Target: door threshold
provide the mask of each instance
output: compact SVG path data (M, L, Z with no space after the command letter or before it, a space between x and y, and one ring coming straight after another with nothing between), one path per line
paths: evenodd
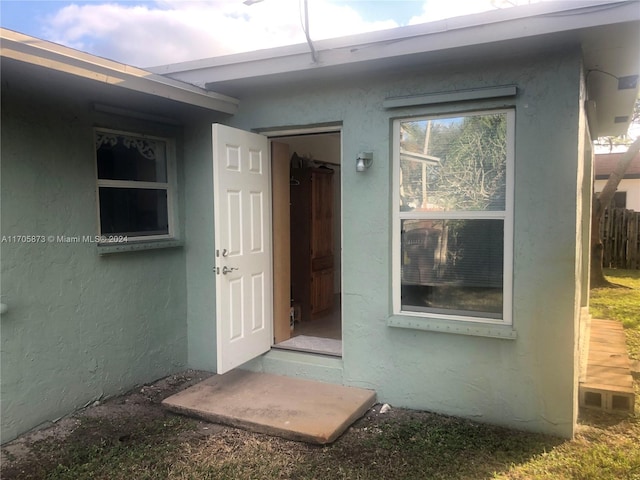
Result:
M286 350L325 355L335 357L342 357L342 340L304 335L299 335L274 345L272 348Z

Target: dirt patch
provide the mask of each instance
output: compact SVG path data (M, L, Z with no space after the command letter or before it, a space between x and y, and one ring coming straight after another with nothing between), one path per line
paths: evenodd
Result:
M75 441L90 443L97 439L104 440L110 437L116 437L120 440L128 438L129 431L139 424L163 418L168 416L161 405L162 400L211 376L210 372L187 370L164 378L153 383L134 388L124 395L92 403L91 405L53 423L46 424L2 446L0 450L0 465L2 465L2 478L20 478L29 472L29 461L42 455L40 447L46 443L56 443L63 445L71 435L80 433L81 438L74 438ZM78 430L84 425L90 425L96 428L84 428L82 432Z

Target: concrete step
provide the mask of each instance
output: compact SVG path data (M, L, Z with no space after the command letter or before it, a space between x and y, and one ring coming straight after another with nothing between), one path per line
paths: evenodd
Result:
M163 400L163 406L171 411L203 419L209 421L294 440L318 444L332 443L356 420L364 415L377 399L374 391L264 373L253 372L236 369L223 375L217 375Z

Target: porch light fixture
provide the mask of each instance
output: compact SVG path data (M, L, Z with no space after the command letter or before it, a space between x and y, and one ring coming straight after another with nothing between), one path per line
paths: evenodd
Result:
M356 172L363 172L370 168L372 164L373 160L373 152L359 152L356 163Z

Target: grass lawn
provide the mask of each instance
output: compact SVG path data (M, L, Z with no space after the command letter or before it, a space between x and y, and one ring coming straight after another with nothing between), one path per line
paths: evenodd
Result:
M435 414L393 408L388 413L380 414L378 406L357 422L332 445L320 447L285 440L167 414L158 404L167 394L154 384L89 409L72 419L65 431L37 436L12 450L3 447L2 479L34 480L91 479L126 480L164 479L193 480L350 479L365 480L422 479L583 480L640 480L640 415L629 417L608 416L597 412L586 412L581 417L576 438L570 441L547 436L516 431ZM631 341L629 346L637 352L640 329L640 272L609 271L609 281L630 287L593 290L592 305L595 316L622 320ZM180 389L179 381L173 378L164 382ZM640 400L636 405L636 412L640 412Z
M627 338L627 344L630 357L640 361L640 270L627 270L605 269L606 279L617 287L615 288L600 288L591 290L590 307L590 313L595 318L618 320L624 325Z
M640 478L640 422L638 418L594 421L581 425L580 432L573 441L511 430L428 413L394 409L390 413L379 414L376 409L360 420L332 445L322 447L304 444L166 414L147 419L141 415L87 418L63 440L56 438L36 441L27 457L3 466L2 478L26 480L38 479L65 480L87 479L126 480L178 479L183 480L263 480L280 479L298 480L351 479L357 480L428 479L528 479L632 480Z

